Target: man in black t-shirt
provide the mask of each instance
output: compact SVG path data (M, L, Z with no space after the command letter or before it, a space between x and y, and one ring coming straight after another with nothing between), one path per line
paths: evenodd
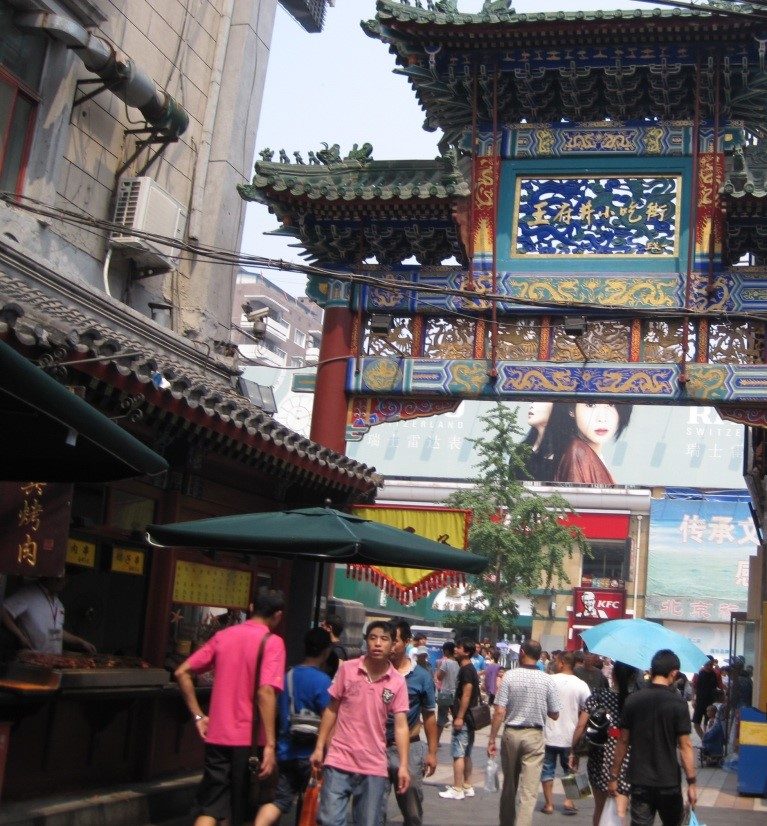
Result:
M697 790L692 743L690 739L691 726L687 705L673 687L680 668L680 660L672 650L664 649L654 655L651 665L651 680L647 689L631 694L625 701L620 725L621 734L615 749L608 791L614 797L617 793L618 777L621 764L630 745L631 753L628 769L628 779L631 785L631 826L652 826L657 812L664 826L678 826L682 819L684 810L681 788L680 769L676 754L678 748L687 783L687 800L693 809L697 800Z
M461 800L467 797L473 797L475 793L471 783L472 764L471 753L474 741L474 731L465 723L465 715L468 709L478 704L480 697L479 679L476 670L471 661L476 649L475 643L468 639L463 639L455 645L455 657L460 666L457 677L454 706L452 710L453 718L453 728L451 744L451 752L453 760L454 784L438 794L445 799Z

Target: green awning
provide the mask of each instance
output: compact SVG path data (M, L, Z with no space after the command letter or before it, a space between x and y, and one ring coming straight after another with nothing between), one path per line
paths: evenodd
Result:
M87 481L101 482L142 475L154 475L167 470L167 462L161 457L5 343L0 340L0 479L11 481L30 481L64 482Z
M489 564L486 558L455 549L412 533L328 508L307 508L292 510L218 517L165 525L153 525L148 527L148 540L156 545L236 551L240 553L350 563L358 563L432 570L451 570L473 574L481 573Z

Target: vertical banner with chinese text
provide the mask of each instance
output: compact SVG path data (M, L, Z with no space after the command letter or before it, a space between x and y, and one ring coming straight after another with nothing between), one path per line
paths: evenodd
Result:
M495 242L496 228L496 179L500 172L500 165L497 157L491 156L481 156L474 159L475 186L474 193L474 205L472 233L472 249L475 261L481 262L491 260Z
M3 573L30 576L63 576L67 548L73 488L72 484L32 482L1 482L0 487L0 569Z
M746 610L749 572L749 557L756 552L758 541L748 505L748 493L742 492L674 496L673 490L666 498L652 502L645 614L648 618L659 619L728 623L732 612Z

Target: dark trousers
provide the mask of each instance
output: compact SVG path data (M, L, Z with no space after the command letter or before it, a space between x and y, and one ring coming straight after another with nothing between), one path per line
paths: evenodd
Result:
M662 787L654 787L631 785L631 802L630 806L631 826L652 826L657 812L664 826L679 826L684 816L684 808L681 790L680 786Z

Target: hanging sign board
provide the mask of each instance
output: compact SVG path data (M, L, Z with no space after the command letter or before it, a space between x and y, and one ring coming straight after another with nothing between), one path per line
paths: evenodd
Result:
M36 482L1 482L0 487L0 572L26 576L49 576L54 577L63 576L69 528L73 486L69 484Z

